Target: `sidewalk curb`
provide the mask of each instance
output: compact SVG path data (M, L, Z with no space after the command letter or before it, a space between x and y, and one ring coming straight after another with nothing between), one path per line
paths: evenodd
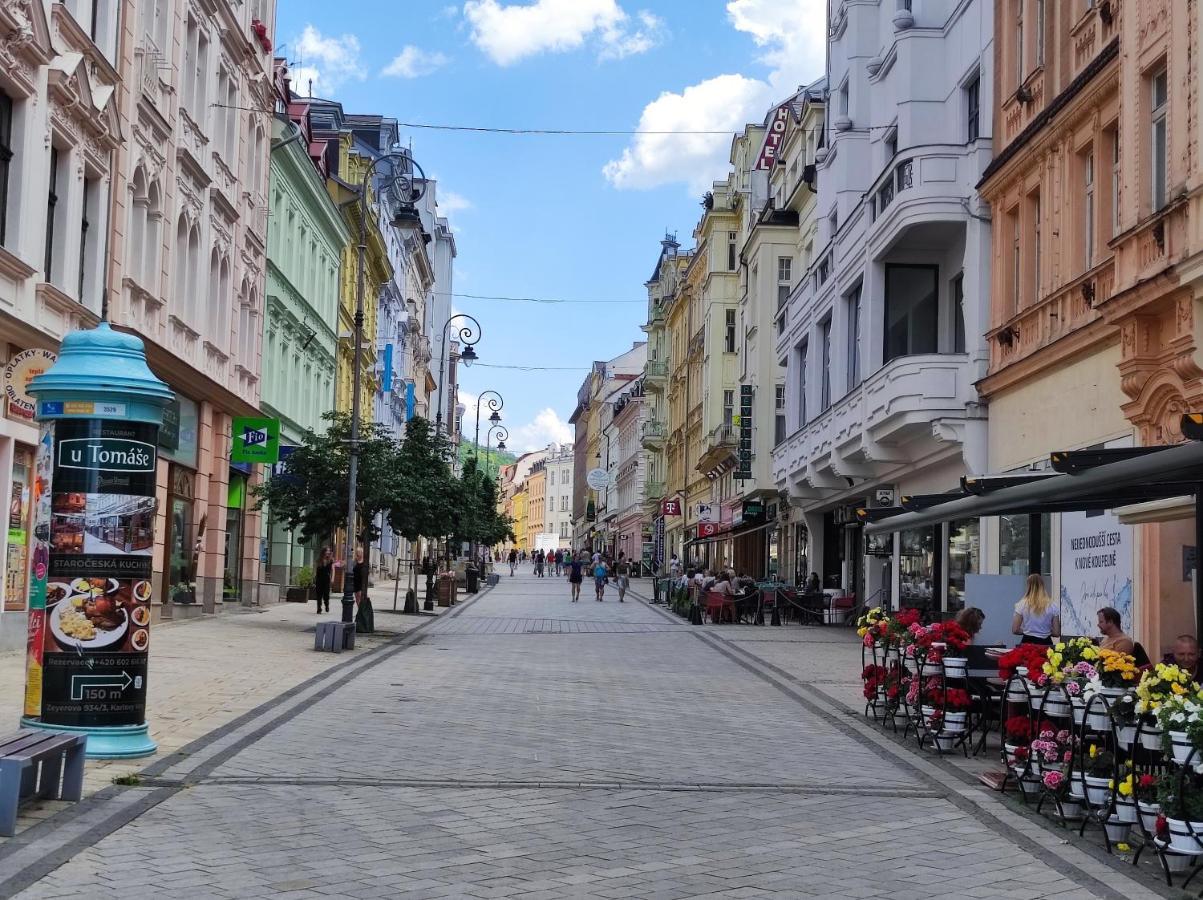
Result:
M907 770L936 789L950 804L1053 868L1071 867L1079 884L1101 897L1123 900L1160 897L1176 898L1190 895L1160 883L1133 876L1138 870L1092 845L1070 839L1075 832L1059 828L1033 811L1007 803L998 792L991 792L966 773L919 754L900 738L879 730L862 721L862 714L825 693L725 638L699 628L692 633L707 645L849 736L870 747L884 759ZM666 618L677 621L677 617L632 590L627 592ZM1038 840L1048 834L1063 843L1051 846ZM1110 871L1096 873L1091 870L1101 864Z
M331 694L356 677L424 639L427 628L444 619L456 617L490 592L487 586L443 615L430 617L411 630L337 664L270 699L139 771L139 778L160 779L178 767L185 770L178 779L166 784L139 786L110 786L34 825L0 846L0 900L16 895L78 854L184 789L191 787L242 749L299 715L311 704Z

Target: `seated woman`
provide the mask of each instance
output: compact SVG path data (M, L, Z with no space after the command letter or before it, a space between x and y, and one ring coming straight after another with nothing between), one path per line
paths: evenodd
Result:
M963 628L973 643L980 631L986 615L979 607L966 607L958 612L954 620L956 624Z

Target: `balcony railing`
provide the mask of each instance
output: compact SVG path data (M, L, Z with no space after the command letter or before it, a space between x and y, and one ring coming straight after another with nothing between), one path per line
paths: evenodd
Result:
M643 423L641 431L641 442L645 448L652 447L657 447L663 444L667 434L667 428L664 422L657 420L648 420Z
M709 434L707 438L707 449L714 449L725 446L734 447L736 442L734 427L730 425L720 425L713 429Z
M646 364L646 376L649 378L666 378L668 373L667 361L663 360L649 360Z
M893 202L897 194L909 189L913 186L913 159L902 160L886 177L874 195L875 199L874 217L880 216Z
M665 482L661 480L654 480L650 479L645 482L645 497L649 500L659 500L665 495Z

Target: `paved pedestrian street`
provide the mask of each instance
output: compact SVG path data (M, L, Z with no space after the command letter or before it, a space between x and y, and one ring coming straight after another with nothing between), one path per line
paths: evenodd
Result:
M820 693L756 660L756 643L728 639L747 629L695 628L637 599L569 602L566 581L520 574L404 638L348 661L315 690L294 694L241 731L156 766L140 786L112 788L0 848L0 895L27 898L382 898L386 897L657 898L716 897L935 898L1141 898L1158 896L1151 881L1080 849L977 786L887 740Z

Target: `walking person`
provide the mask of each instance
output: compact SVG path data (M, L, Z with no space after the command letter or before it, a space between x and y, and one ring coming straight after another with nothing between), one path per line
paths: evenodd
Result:
M364 552L362 547L357 547L355 554L355 562L352 574L354 595L356 608L355 623L356 633L374 633L374 615L372 605L368 593L368 567L364 559Z
M534 562L536 575L541 578L544 577L545 556L542 550L536 551Z
M615 568L619 602L624 602L625 594L629 586L630 563L625 559L625 553L620 552Z
M317 612L319 616L323 611L323 604L325 612L329 613L330 596L334 564L333 554L330 548L327 546L322 549L315 567L314 581L317 607Z
M578 602L583 578L583 566L580 559L573 557L568 564L568 577L571 588L571 602Z
M593 573L595 581L596 599L599 602L604 602L604 593L606 584L608 580L608 569L604 560L603 561L599 556L594 564Z
M561 576L562 572L563 554L561 549L557 549L554 554L553 558L554 564L554 573L556 577Z
M509 555L510 574L512 578L515 574L518 558L518 552L515 548L511 548Z

